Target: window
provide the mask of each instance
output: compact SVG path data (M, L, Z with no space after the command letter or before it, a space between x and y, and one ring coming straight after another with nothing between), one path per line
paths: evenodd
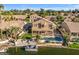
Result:
M38 23L38 28L41 28L41 23Z
M79 37L79 32L78 35Z
M44 27L44 24L40 25L43 27Z
M38 35L39 31L33 31L33 33L37 33Z
M37 27L37 24L34 24L34 27Z
M71 33L72 36L77 36L77 33Z
M52 29L52 24L49 24L49 28Z
M40 31L43 33L45 33L45 31Z
M33 31L33 33L38 33L35 31Z
M34 23L36 20L37 19L34 19Z
M38 28L43 28L44 26L44 24L38 23Z
M52 34L52 31L48 31L49 34Z

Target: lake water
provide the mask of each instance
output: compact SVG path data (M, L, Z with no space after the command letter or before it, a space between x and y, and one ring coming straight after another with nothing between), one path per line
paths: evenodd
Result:
M37 52L26 52L24 48L22 47L15 48L17 47L13 48L9 48L7 52L8 55L79 55L79 50L70 49L64 48L59 48L47 47L39 47Z

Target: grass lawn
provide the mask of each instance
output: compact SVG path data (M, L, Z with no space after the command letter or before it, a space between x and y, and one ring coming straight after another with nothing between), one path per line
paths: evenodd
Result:
M26 33L22 34L19 38L24 39L31 39L32 38L32 34L27 34Z
M68 46L71 48L79 48L79 44L75 43L71 44Z
M17 53L15 48L12 48L8 49L7 53L11 54L12 55L32 55L30 54L37 55L79 55L79 50L70 49L64 48L58 48L46 47L40 47L38 48L38 52L28 52L24 51L24 48L22 48L18 47L17 50Z

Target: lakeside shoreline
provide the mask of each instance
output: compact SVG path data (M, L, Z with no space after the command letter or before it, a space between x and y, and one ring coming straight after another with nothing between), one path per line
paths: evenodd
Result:
M25 51L25 49L21 47L17 47L17 50L16 50L16 47L10 48L8 49L7 53L11 54L11 55L79 55L79 52L78 52L79 50L76 49L69 49L69 48L56 48L56 47L46 47L46 46L40 46L40 47L38 47L38 51L37 52L33 52L31 51L28 53L28 51ZM17 51L17 52L16 52ZM32 53L33 53L33 54ZM34 54L35 53L35 54Z

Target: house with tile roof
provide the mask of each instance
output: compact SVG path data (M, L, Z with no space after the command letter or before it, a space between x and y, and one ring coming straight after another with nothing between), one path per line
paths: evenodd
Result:
M62 28L66 29L65 30L69 35L70 41L73 41L77 38L79 38L79 23L77 22L70 22L66 21L62 23Z
M45 18L43 18L37 15L34 16L34 15L31 16L32 24L32 34L35 35L50 36L54 36L54 32L55 28L56 27L54 23L50 21ZM37 16L37 17L36 18L36 16Z

